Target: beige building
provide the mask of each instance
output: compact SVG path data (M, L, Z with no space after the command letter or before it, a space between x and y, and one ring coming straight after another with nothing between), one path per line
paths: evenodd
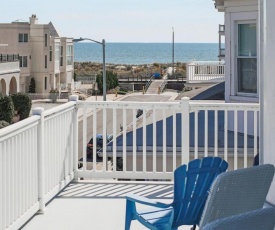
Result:
M20 75L19 82L19 92L28 92L31 78L35 78L36 88L36 93L47 93L52 89L59 89L61 84L68 84L73 82L73 45L72 38L60 37L58 33L51 22L48 24L38 24L38 19L35 14L30 17L29 22L21 21L18 20L11 23L0 23L0 44L7 44L5 52L10 53L18 54L19 56Z
M20 72L19 65L19 59L18 55L10 54L2 54L1 51L7 47L7 44L0 44L0 95L4 96L9 95L13 93L15 93L19 91L19 76Z

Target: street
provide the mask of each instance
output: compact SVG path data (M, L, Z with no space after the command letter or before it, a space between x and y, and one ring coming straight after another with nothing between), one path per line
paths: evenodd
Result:
M167 101L172 99L173 101L173 96L169 95L144 95L138 94L140 95L130 95L126 97L123 98L122 101L135 101L140 102L144 101L149 102L154 102ZM115 134L111 133L113 132L113 110L107 110L106 117L107 117L106 132L107 134L111 134L116 135L121 131L119 126L123 124L123 112L120 108L116 113L117 125ZM79 120L79 128L78 132L79 136L78 143L78 147L79 159L82 159L83 156L83 120ZM87 142L89 141L93 134L93 116L94 115L90 114L87 118ZM97 113L97 133L103 133L103 112L104 111L100 110ZM127 126L131 124L132 122L132 110L128 110L127 112L126 110L126 122ZM92 159L87 159L88 163ZM85 148L84 152L86 152ZM85 145L86 147L86 142Z

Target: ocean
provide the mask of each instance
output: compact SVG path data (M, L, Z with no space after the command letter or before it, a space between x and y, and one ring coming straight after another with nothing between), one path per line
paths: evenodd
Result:
M164 63L172 63L172 43L106 43L106 63L119 64L141 64ZM218 43L174 43L174 62L181 62L185 63L193 60L200 61L218 61ZM102 46L98 44L94 43L74 43L74 61L79 62L102 62Z

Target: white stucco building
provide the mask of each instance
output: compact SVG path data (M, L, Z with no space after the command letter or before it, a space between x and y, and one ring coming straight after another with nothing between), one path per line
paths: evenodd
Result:
M18 20L11 23L0 23L0 44L7 44L6 53L19 54L19 65L20 69L19 88L19 92L28 92L29 84L31 78L34 78L36 83L36 93L48 93L50 89L59 89L61 83L72 83L73 75L73 47L72 38L61 37L51 22L47 24L38 24L38 19L35 14L30 17L29 22Z
M18 55L10 54L2 54L1 50L2 51L5 50L7 46L7 44L0 44L0 95L5 96L19 91L19 76L20 72L19 65L19 59Z

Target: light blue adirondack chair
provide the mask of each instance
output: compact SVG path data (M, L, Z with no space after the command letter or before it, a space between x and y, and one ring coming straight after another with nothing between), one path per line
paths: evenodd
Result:
M228 167L228 163L220 158L218 157L206 157L204 158L191 161L188 165L183 165L177 168L174 173L174 201L170 204L166 204L151 200L147 198L136 195L128 195L126 198L126 207L125 230L130 230L131 220L137 220L148 228L156 230L164 230L169 229L176 230L181 225L198 225L200 220L201 216L207 197L209 189L214 179L221 173L226 171ZM151 207L146 210L138 211L136 208L136 203L140 203Z
M263 208L270 186L274 176L274 166L270 164L263 165L257 166L227 172L218 176L213 183L211 187L199 225L200 229L204 229L204 227L212 222L220 219L229 218L233 216L258 209ZM247 229L245 228L236 228L239 229ZM259 229L265 229L264 227Z

